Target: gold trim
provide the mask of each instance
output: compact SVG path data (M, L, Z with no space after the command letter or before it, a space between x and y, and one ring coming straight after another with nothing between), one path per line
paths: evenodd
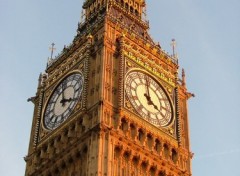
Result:
M126 51L124 51L124 55L126 56L137 63L143 67L152 74L156 77L157 77L171 85L171 86L176 87L176 84L174 83L172 78L170 78L166 77L164 73L155 71L155 69L151 67L147 64L141 61L136 57L132 54L130 54Z

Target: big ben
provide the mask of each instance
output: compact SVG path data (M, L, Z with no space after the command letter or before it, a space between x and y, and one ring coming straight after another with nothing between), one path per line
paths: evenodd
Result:
M145 0L86 0L83 4L83 12L84 20L78 25L77 34L70 45L64 48L58 57L49 60L45 73L40 75L36 96L31 99L34 104L34 112L28 153L25 158L26 164L26 176L191 176L191 162L192 154L190 150L188 110L186 101L193 95L187 91L184 71L180 74L177 58L166 53L159 44L155 43L148 33L149 23L144 18L146 4Z

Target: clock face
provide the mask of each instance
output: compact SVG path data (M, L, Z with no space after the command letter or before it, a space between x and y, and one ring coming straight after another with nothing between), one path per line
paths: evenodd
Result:
M74 73L76 74L72 74L61 81L52 94L48 102L44 113L44 117L43 122L46 129L52 130L56 128L67 119L73 110L80 98L83 88L84 79L82 74L78 73Z
M135 109L141 116L143 118L154 125L159 127L163 127L167 126L172 122L173 114L173 110L171 102L167 95L163 89L160 84L151 77L148 75L138 71L134 71L129 73L126 79L126 94L128 97L132 105Z

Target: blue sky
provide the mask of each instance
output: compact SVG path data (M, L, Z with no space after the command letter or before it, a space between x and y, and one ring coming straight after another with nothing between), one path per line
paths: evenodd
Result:
M240 21L240 0L234 0L160 0L147 0L147 16L150 23L150 34L156 42L160 42L163 49L171 53L170 43L172 38L176 39L180 65L186 70L188 90L197 96L189 101L189 108L191 144L191 150L195 154L192 162L193 176L240 176L239 164L240 160L240 93ZM32 121L33 105L25 100L36 93L38 75L45 70L47 59L50 55L49 47L52 42L56 43L56 53L60 52L65 44L68 45L76 34L77 24L80 19L82 0L74 0L70 1L62 0L41 1L21 0L0 0L0 80L1 84L0 89L0 126L0 175L7 176L13 176L24 175L25 165L23 158L27 153L31 125Z

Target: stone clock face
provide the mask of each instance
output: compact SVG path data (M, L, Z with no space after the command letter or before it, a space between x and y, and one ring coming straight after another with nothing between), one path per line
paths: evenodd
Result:
M133 71L128 74L126 80L126 94L128 97L132 105L135 109L141 116L143 118L154 125L158 127L165 127L169 125L172 121L173 115L173 110L171 102L164 90L158 82L148 75L142 72L137 71Z
M48 102L44 113L44 117L43 121L44 127L48 129L48 130L52 130L56 128L67 119L73 110L79 100L80 97L83 89L83 81L84 83L83 75L79 73L75 73L68 76L64 79L61 81L52 94Z

